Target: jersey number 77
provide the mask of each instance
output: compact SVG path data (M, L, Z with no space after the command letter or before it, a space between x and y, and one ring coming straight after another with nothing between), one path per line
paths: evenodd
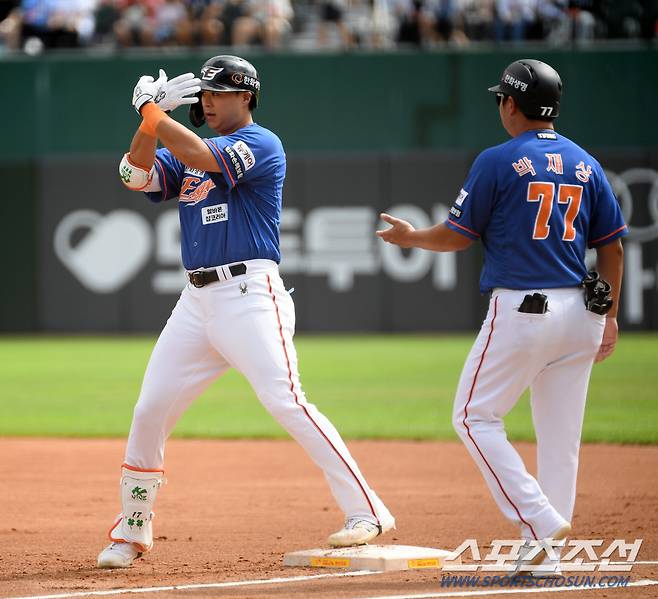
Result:
M528 184L527 202L538 202L538 209L533 232L533 239L542 240L549 236L551 226L548 224L553 208L553 202L555 195L555 184L551 182L545 182L533 181ZM558 188L557 199L558 204L568 204L564 217L564 223L562 235L562 241L575 241L576 231L573 225L574 221L580 210L583 189L581 185L560 184Z

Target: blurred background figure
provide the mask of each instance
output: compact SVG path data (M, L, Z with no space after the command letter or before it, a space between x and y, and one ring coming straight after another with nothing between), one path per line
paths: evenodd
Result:
M568 9L569 4L568 0L538 0L534 9L536 14L537 19L534 31L535 35L530 39L544 39L554 45L560 45L568 42L572 35L571 28L571 21Z
M594 40L596 24L596 19L594 15L595 5L595 0L572 0L569 4L568 13L570 24L571 38L578 41Z
M157 45L172 45L179 41L180 28L185 26L188 21L188 14L186 5L180 0L165 0L155 9L154 20L154 40Z
M444 45L463 46L470 43L540 42L550 46L590 43L605 39L654 40L658 35L658 0L0 0L0 48L34 54L52 48L74 48L101 45L111 48L179 46L262 46L269 50L287 48L299 51L369 49L400 47L439 48Z
M115 0L98 0L94 14L95 25L94 42L100 45L113 45L115 39L114 34L114 27L117 21L120 17L120 13Z
M0 0L0 50L3 46L11 50L20 48L21 22L22 20L20 8L21 0Z
M41 49L62 48L74 48L87 45L92 42L95 26L95 11L97 0L24 0L17 2L2 2L0 33L6 46L11 49L23 48L29 53L38 53Z
M398 22L396 42L401 45L427 46L431 37L432 17L431 8L428 6L429 0L397 0L394 9Z
M469 40L464 31L463 5L462 0L434 0L430 7L431 17L431 23L429 33L430 41L436 43L453 43L459 45L463 45L467 44Z
M52 10L49 20L48 26L52 33L52 47L76 47L89 45L92 41L95 28L95 11L98 0L50 0Z
M531 0L496 0L495 35L496 42L507 41L512 41L516 42L523 41L526 37L527 31L535 21L534 2Z
M119 10L119 17L114 24L113 30L119 47L144 46L155 46L156 15L164 0L116 0L116 5Z
M269 50L280 48L292 31L292 21L294 14L290 0L246 0L246 4L242 3L241 15L234 19L232 26L232 46L245 46L253 44L261 44Z
M495 0L462 0L462 7L460 16L463 24L465 36L470 40L478 42L492 40L494 36L495 4Z
M182 46L192 46L197 44L206 45L220 45L224 43L224 34L225 28L221 18L224 3L219 0L186 0L186 15L177 23L176 36L177 43Z
M348 8L348 0L322 0L319 5L319 19L317 29L317 46L322 49L334 44L330 40L330 34L334 32L338 34L338 44L343 48L350 48L353 44L353 40L351 32L346 23L345 14Z
M604 24L604 28L602 32L604 37L613 38L636 38L641 36L641 22L644 10L643 3L639 0L600 0L600 9ZM649 2L644 1L648 10L649 8Z

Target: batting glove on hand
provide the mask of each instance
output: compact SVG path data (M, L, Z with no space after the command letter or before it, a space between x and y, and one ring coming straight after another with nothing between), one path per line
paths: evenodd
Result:
M196 103L199 99L196 95L201 89L200 85L201 81L192 73L186 73L178 76L166 82L166 76L161 69L160 74L165 76L165 81L156 97L155 102L163 111L168 112L173 110L182 105L188 105Z
M140 114L141 108L148 102L158 102L162 87L167 81L167 77L164 71L160 68L160 74L158 80L154 80L151 76L141 76L134 89L133 94L132 103L136 111Z

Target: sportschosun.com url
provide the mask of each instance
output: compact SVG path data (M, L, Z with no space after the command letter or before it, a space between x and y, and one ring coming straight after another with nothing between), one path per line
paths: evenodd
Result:
M445 574L440 579L440 588L489 588L493 587L516 588L609 588L626 587L631 580L631 576L584 576L580 575L566 576L558 576L542 578L526 575L515 576L485 575L475 575L461 576Z

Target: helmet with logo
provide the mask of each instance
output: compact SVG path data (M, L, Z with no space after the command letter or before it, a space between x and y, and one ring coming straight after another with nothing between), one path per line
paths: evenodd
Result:
M205 121L201 100L202 91L228 92L251 91L250 111L257 107L260 89L260 83L256 69L251 63L240 57L229 55L220 55L207 60L202 67L200 76L201 82L201 91L197 94L200 102L190 105L189 116L191 123L196 127L200 127Z
M559 116L560 102L563 86L559 75L556 70L546 63L532 59L521 59L510 64L503 72L498 85L488 88L490 92L500 93L513 97L521 112L528 118L543 120L552 120Z

